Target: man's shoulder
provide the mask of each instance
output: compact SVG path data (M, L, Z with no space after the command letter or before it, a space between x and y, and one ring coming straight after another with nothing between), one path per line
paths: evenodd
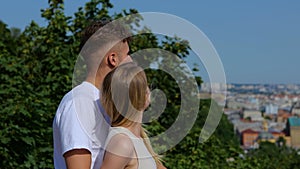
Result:
M98 99L96 98L94 93L97 92L94 90L98 90L96 88L86 83L83 83L75 87L63 96L62 102L71 102L75 100L79 100L84 99L93 100Z
M97 108L95 94L94 88L90 86L83 83L74 88L66 94L65 94L60 103L57 109L56 114L58 116L70 116L67 114L73 114L76 112L78 113L79 111L85 114L89 113L90 114L91 113Z

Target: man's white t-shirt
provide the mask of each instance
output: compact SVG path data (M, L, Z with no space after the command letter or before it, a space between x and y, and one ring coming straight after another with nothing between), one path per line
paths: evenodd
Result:
M100 99L100 92L92 83L84 82L77 86L65 95L60 104L57 110L53 123L54 154L54 167L57 169L65 169L66 167L65 160L63 154L70 150L77 149L86 149L90 151L92 156L92 160L91 169L99 169L102 163L103 157L105 150L103 149L105 142L109 129L109 119L107 115L103 110L100 104L99 97Z

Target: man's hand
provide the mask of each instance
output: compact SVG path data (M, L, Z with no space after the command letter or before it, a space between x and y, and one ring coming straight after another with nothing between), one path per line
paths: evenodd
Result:
M84 149L73 149L75 150L71 150L65 153L64 156L67 168L70 169L90 169L91 165L91 154L88 150Z

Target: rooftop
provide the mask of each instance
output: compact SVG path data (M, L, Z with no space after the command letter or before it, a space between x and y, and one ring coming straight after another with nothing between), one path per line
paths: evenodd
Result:
M258 138L256 139L260 140L265 139L265 140L274 139L274 137L271 133L263 131L261 133L260 131Z
M296 117L290 117L289 116L288 121L291 127L292 126L300 126L300 118Z
M250 133L252 134L256 134L260 133L256 131L251 129L247 129L245 130L241 133L245 133L250 134Z

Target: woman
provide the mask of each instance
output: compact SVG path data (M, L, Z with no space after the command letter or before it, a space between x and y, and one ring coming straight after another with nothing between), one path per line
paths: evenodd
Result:
M111 128L105 145L106 149L103 162L101 169L149 169L164 168L161 163L156 153L154 153L146 133L141 124L144 110L149 106L150 100L150 91L148 87L146 76L143 70L133 63L126 63L115 69L106 76L104 80L101 92L102 93L101 100L103 106L110 118L111 124Z

